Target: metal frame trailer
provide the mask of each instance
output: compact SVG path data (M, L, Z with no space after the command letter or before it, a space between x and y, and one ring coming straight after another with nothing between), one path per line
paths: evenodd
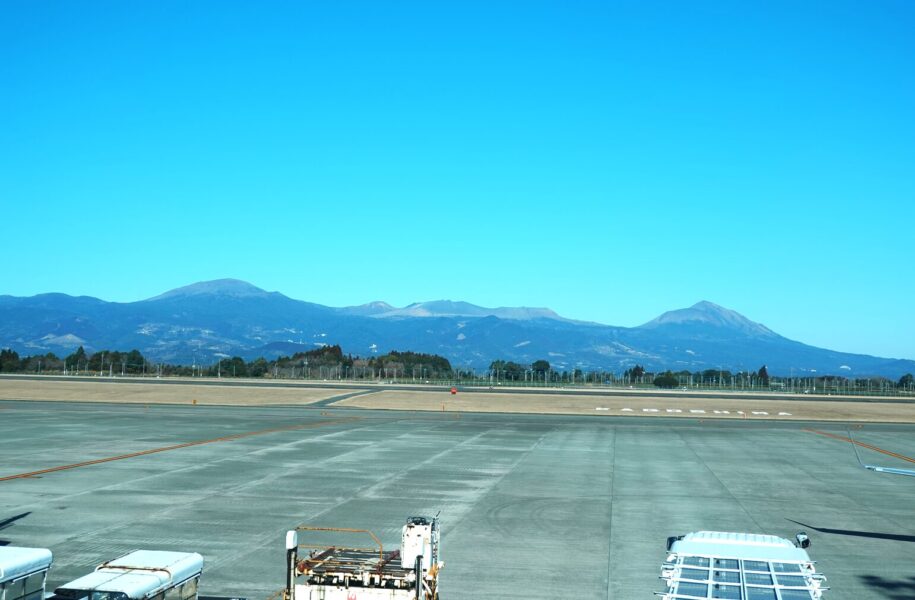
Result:
M411 517L402 528L401 549L385 551L381 542L372 532L365 530L300 526L288 532L286 537L287 559L287 585L283 592L284 600L439 600L438 575L444 564L439 559L439 527L437 518ZM305 532L333 532L345 534L366 534L374 540L376 548L362 548L300 544L299 535ZM308 553L300 557L300 549Z

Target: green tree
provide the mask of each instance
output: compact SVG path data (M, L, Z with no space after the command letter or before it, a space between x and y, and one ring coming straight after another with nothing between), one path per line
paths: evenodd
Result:
M214 375L218 374L222 377L244 377L248 375L248 364L240 357L236 356L231 358L225 358L220 360L215 368L208 369L209 373Z
M898 382L898 386L902 388L907 388L913 386L915 383L915 376L910 373L902 376Z
M525 368L521 365L512 361L496 360L490 364L489 369L496 377L510 381L514 381L523 380L525 376Z
M758 370L757 376L760 381L764 385L769 385L769 376L766 365L764 365Z
M21 368L20 358L17 352L11 349L5 349L0 352L0 372L18 372Z
M141 353L137 350L133 349L124 356L124 359L126 363L126 369L128 373L142 373L144 369L145 359Z
M634 380L644 376L646 370L642 366L637 364L637 365L631 368L627 369L624 373L624 378L630 378Z
M107 371L112 363L112 355L116 353L106 350L102 350L94 353L88 358L88 369L92 371Z
M270 371L270 366L264 357L260 357L247 365L247 375L251 377L261 377Z
M679 382L678 377L668 370L668 371L655 377L653 381L654 385L660 388L674 388L678 386Z
M87 355L83 347L84 346L79 346L76 351L65 358L65 362L72 368L77 368L78 364L82 363L84 369L87 362Z
M532 363L531 368L535 373L542 374L548 372L552 369L549 361L540 359L542 360L537 360Z

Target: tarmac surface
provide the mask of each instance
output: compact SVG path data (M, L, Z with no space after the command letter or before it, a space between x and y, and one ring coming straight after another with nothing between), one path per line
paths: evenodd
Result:
M915 478L876 474L859 467L851 444L816 432L848 435L843 424L679 418L411 412L334 407L210 406L0 401L0 543L51 548L55 558L48 589L89 572L99 563L137 548L199 551L207 560L200 593L262 600L284 585L284 531L299 524L372 529L389 548L399 545L400 528L406 516L442 513L442 600L481 598L649 598L662 587L658 578L666 537L703 529L768 533L787 537L806 529L813 543L809 551L829 580L831 599L898 599L915 597ZM906 458L915 456L915 424L868 424L850 429L855 440L895 453L895 457L860 447L865 463L913 468Z

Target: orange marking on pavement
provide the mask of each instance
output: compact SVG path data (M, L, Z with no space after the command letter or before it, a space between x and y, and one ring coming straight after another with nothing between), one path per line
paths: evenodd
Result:
M821 435L860 446L897 458L913 463L915 463L915 458L910 457L890 451L846 437L831 433L807 428L805 428L804 431Z
M24 473L0 477L0 482L17 479L23 479L54 472L142 456L178 449L190 447L217 442L230 441L253 436L285 431L289 431L349 422L360 419L360 417L350 417L332 420L327 420L308 423L234 434L206 440L202 440L162 447L115 456L91 460Z

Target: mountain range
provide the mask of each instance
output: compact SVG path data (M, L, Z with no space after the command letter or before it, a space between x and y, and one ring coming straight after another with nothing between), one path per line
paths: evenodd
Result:
M858 377L875 375L896 378L915 369L915 361L838 352L806 345L786 338L732 310L704 301L687 308L667 312L643 325L629 328L567 319L546 308L510 307L487 308L460 301L442 300L416 303L400 308L381 302L338 308L297 300L238 280L226 279L191 284L142 301L123 303L108 302L92 297L49 293L28 297L0 296L0 345L24 354L54 353L64 356L82 344L87 351L139 349L148 359L178 363L209 363L226 356L273 358L329 344L339 344L345 352L363 356L395 350L409 350L444 355L456 367L486 368L494 358L526 364L545 358L557 369L607 370L619 372L638 363L649 370L757 369L766 364L770 373L783 375L830 374Z

